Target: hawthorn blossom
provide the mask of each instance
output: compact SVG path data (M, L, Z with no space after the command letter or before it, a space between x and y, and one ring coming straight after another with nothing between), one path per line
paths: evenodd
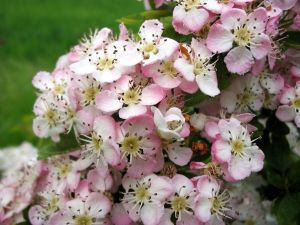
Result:
M251 13L248 16L245 11L241 9L235 8L230 9L221 14L220 23L215 23L210 29L207 40L207 45L210 50L214 52L220 53L229 51L224 60L229 71L233 73L244 74L249 71L254 63L254 59L261 59L268 54L271 48L271 42L269 36L265 34L265 28L267 20L267 13L265 9L260 7L256 9ZM232 48L234 43L237 47Z
M125 75L111 86L110 90L105 90L98 94L96 98L96 104L97 108L104 112L109 113L119 110L119 114L120 118L125 119L132 117L141 115L147 113L147 106L154 105L158 103L163 99L165 95L165 91L161 87L156 84L149 84L148 79L135 79L129 76Z
M219 121L218 125L220 132L220 136L213 142L212 151L212 156L220 163L225 163L228 167L228 172L231 177L235 180L240 180L250 175L251 172L256 172L260 171L263 167L264 154L253 142L246 128L241 125L241 122L234 118L230 118L229 121L223 119Z
M166 212L170 215L168 217L169 221L173 213L175 217L177 222L176 223L177 225L182 224L200 224L200 223L193 214L194 212L195 207L194 198L196 197L197 193L197 192L191 180L184 176L179 174L177 174L172 178L171 183L173 187L174 191L174 193L168 198L167 205L171 205L170 206L169 212ZM165 223L160 223L163 224Z
M116 124L113 118L109 116L99 116L95 118L93 126L93 130L90 135L82 135L81 140L86 143L82 147L81 157L75 162L75 167L81 170L85 169L93 163L97 166L101 165L107 168L108 164L114 166L118 164L120 159L120 155L118 147L116 143L117 134L116 128Z
M155 63L155 62L169 58L179 47L179 43L174 40L170 39L171 38L162 37L163 29L163 24L158 20L146 20L141 26L138 34L141 39L138 43L138 50L142 55L144 59L142 63L144 66Z
M251 75L245 75L247 76L239 77L233 81L229 88L223 91L220 98L220 103L223 109L230 113L236 112L236 113L256 111L260 110L262 108L265 98L264 91L261 86L258 78Z
M283 104L279 106L276 112L276 116L282 121L286 122L294 120L295 123L297 127L300 127L300 81L298 81L295 85L294 87L288 87L284 89L282 94L280 98L280 103Z
M164 207L163 205L168 197L171 195L173 190L170 181L164 177L160 177L153 174L138 180L128 177L124 177L122 184L125 190L124 196L122 200L122 203L128 214L131 219L136 222L140 220L146 225L154 225L159 223L162 216L164 212Z
M202 92L210 96L214 96L219 95L220 91L218 87L217 77L215 69L214 64L210 62L213 55L209 49L206 46L204 42L199 40L193 39L191 45L191 49L189 53L189 58L182 57L176 60L174 66L183 76L186 80L191 82L195 80L199 87Z
M177 32L186 35L193 32L197 32L208 22L210 15L209 17L209 12L206 10L213 9L218 4L216 0L197 0L193 1L185 0L176 0L176 4L177 4L173 11L173 18L172 22L173 26Z
M100 30L96 30L88 35L84 36L78 45L74 46L68 54L67 56L70 61L75 62L80 60L84 58L90 54L95 50L103 48L106 45L111 41L112 30L108 28L103 28Z
M70 84L72 72L70 70L66 69L58 69L51 74L47 72L44 71L38 72L32 80L33 86L43 93L46 93L51 92L59 100L64 97L67 93Z
M106 216L109 212L111 208L111 203L107 197L100 193L94 192L89 194L89 195L86 199L76 198L71 200L66 203L65 208L52 215L49 221L48 225L66 224L75 225L79 224L94 225L105 224L105 220L104 220Z
M197 181L197 190L198 196L197 194L196 200L198 203L194 210L196 216L200 221L204 223L209 222L210 219L215 215L220 221L222 217L228 217L228 213L231 209L229 203L230 198L229 194L226 190L222 191L221 189L221 185L218 181L213 178L206 175L202 175L204 176L199 177Z
M95 79L101 83L110 83L114 81L119 79L123 75L129 73L135 70L135 67L142 59L138 52L136 47L134 44L127 41L115 41L106 46L102 49L93 51L93 52L83 59L77 62L70 65L70 69L77 75L85 75L92 74Z
M149 157L153 157L157 152L161 150L161 141L159 137L155 135L155 129L152 116L147 115L140 115L142 116L133 117L124 121L120 127L118 139L117 141L120 147L121 159L126 160L129 164L134 163L135 160L139 158L145 160Z
M64 109L51 93L39 96L34 105L34 112L37 117L33 121L33 130L36 135L41 138L50 137L57 142L59 139L59 135L65 131L65 127L63 123L65 117L65 113Z

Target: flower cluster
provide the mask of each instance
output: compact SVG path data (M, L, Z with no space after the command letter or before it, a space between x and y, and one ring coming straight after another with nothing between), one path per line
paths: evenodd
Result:
M191 39L183 43L175 39L168 38L161 21L154 19L144 21L140 27L137 35L133 35L122 23L118 37L108 28L100 29L86 37L66 54L60 57L53 72L39 72L33 79L33 86L38 89L38 96L34 106L33 131L40 138L51 138L55 142L64 142L63 136L74 132L79 147L71 152L48 158L43 164L35 198L29 211L29 219L33 225L55 225L60 224L89 225L104 224L127 225L135 224L156 225L182 224L197 225L221 224L234 219L243 221L234 212L242 207L238 200L230 199L239 191L232 191L229 183L240 181L263 169L265 155L256 143L253 133L258 129L250 122L263 109L273 110L282 122L293 121L300 128L300 64L295 50L283 48L284 36L287 29L299 29L299 3L295 0L282 1L276 0L263 1L243 0L218 1L214 0L177 0L173 1L155 1L155 6L159 7L174 3L172 22L175 31ZM0 210L0 220L7 217L7 206ZM194 105L188 104L200 95L201 99ZM0 200L6 204L11 201L0 196ZM224 81L230 84L224 89Z

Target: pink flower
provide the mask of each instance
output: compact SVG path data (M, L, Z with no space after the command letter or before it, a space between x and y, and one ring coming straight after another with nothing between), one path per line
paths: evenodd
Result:
M228 164L228 172L232 178L236 180L240 180L245 178L250 175L251 172L256 172L260 171L263 167L264 153L253 143L248 132L241 124L238 120L231 117L229 121L223 119L219 121L218 125L220 132L220 136L213 142L212 151L212 155L219 163L223 163Z
M208 22L209 18L209 12L205 9L210 9L214 8L218 4L216 0L198 0L194 1L184 0L176 0L177 5L174 9L173 14L173 19L172 23L176 31L179 33L186 35L193 32L197 32Z
M166 140L170 140L174 139L177 140L188 136L189 134L189 126L186 122L185 124L185 119L180 109L175 107L170 108L163 116L162 112L157 108L152 106L152 110L154 115L154 122L159 133L160 137Z
M299 129L300 127L300 81L298 81L294 87L288 87L284 89L282 94L280 98L280 103L283 104L279 106L276 112L276 115L280 120L285 122L294 120L294 121Z
M126 74L135 70L135 65L137 65L142 59L137 50L135 44L125 41L115 41L106 46L102 49L96 50L91 53L86 57L78 62L71 64L70 68L75 74L80 75L85 75L92 74L95 79L101 83L110 83L117 80L124 74Z
M133 221L137 221L141 220L145 225L155 225L159 223L162 216L164 212L164 204L167 198L171 195L173 190L170 181L164 177L160 177L153 174L138 180L128 177L124 177L122 184L125 190L124 198L122 199L122 203L127 212L129 216Z
M86 200L80 198L76 198L67 202L65 209L62 209L56 213L52 215L49 221L48 225L68 224L72 225L81 224L88 224L92 225L103 224L104 220L106 216L110 211L111 207L111 202L103 194L94 192L88 195Z
M47 72L42 71L37 73L35 77L33 78L32 82L34 87L38 89L43 93L51 92L52 93L59 99L67 94L68 89L71 79L71 71L67 69L60 69L55 71L51 74Z
M173 213L177 221L176 225L177 224L192 224L189 222L194 221L193 225L194 224L199 224L199 221L193 216L195 205L194 201L197 193L195 188L194 185L191 180L184 176L179 174L177 174L172 178L171 183L174 190L174 193L168 199L168 200L167 204L170 205L170 217Z
M113 118L109 116L98 116L95 120L93 126L93 130L90 136L84 135L82 136L81 140L85 142L83 149L81 153L81 157L77 161L75 164L77 169L82 170L88 168L93 162L97 166L101 165L107 168L108 164L114 166L118 164L120 160L120 155L118 147L116 143L117 134L116 128L116 124Z
M138 44L138 50L144 58L143 65L147 65L152 64L158 61L167 59L178 49L179 45L176 41L169 38L162 37L163 29L163 24L158 20L146 20L141 26L138 33L141 39Z
M220 98L220 104L227 112L231 113L236 112L234 113L239 113L252 111L257 111L261 109L263 105L265 97L264 92L260 84L259 78L251 75L247 75L245 76L239 77L232 82L228 89L223 91Z
M108 28L103 28L100 30L95 30L94 32L87 36L83 37L83 38L79 44L73 47L68 55L68 59L73 62L79 61L80 60L84 58L90 54L95 50L103 48L111 39L112 34L112 30Z
M39 96L35 103L34 108L34 112L37 117L33 121L33 130L36 135L41 138L52 137L53 140L58 141L59 139L59 135L65 131L65 127L63 122L66 118L65 111L64 109L58 101L53 94L50 93Z
M212 26L208 35L207 42L208 47L211 51L220 53L229 51L224 60L229 71L233 73L243 74L249 71L254 63L254 59L260 59L267 55L271 48L270 38L265 33L265 28L267 20L267 14L265 8L258 8L248 15L246 14L244 10L234 8L227 10L221 14L220 23L217 23ZM234 42L237 46L232 49Z
M155 132L154 127L153 118L148 115L140 115L142 116L133 117L123 122L120 128L118 140L117 141L119 145L122 158L129 162L134 164L135 159L140 158L146 160L149 156L150 158L153 156L159 151L161 150L161 139L153 133ZM147 164L144 165L147 166Z
M123 119L127 119L131 117L141 115L147 112L147 106L154 105L158 103L163 99L165 95L165 91L161 87L156 84L149 84L147 79L139 79L139 77L133 78L129 76L123 76L122 78L112 85L110 90L103 91L97 95L96 100L96 104L97 108L104 112L109 113L119 110L119 116Z
M176 60L174 66L183 76L187 81L191 82L196 81L201 91L206 94L210 96L217 96L220 92L218 85L217 78L215 69L214 64L210 62L213 55L209 49L206 46L203 41L199 41L195 39L193 39L191 44L191 48L190 59L186 59L183 57Z
M229 210L230 210L229 203L230 198L229 194L226 190L222 192L220 184L213 178L206 175L202 175L204 176L199 177L197 183L197 188L198 194L196 200L197 201L195 211L196 216L200 221L205 223L210 221L211 218L216 215L220 221L222 219L219 217L226 217Z

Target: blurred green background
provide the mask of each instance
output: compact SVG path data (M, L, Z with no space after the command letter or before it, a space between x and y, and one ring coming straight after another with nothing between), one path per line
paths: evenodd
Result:
M121 17L139 12L143 10L143 4L135 0L23 0L0 0L0 88L1 92L0 97L0 147L11 145L15 145L27 140L35 143L37 140L32 133L31 123L32 119L32 109L34 101L36 97L36 93L31 84L32 77L40 70L51 71L54 67L55 63L59 56L67 52L71 46L76 44L85 33L89 33L90 29L100 28L105 26L113 28L114 31L118 32L118 24L115 20Z

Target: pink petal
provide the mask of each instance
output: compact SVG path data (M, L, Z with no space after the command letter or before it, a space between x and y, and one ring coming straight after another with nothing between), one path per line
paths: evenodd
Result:
M110 164L110 165L115 166L120 163L120 153L118 149L118 146L113 142L105 141L103 144L103 152L105 160Z
M286 105L283 105L279 106L276 112L276 117L280 120L284 122L288 122L293 120L295 118L296 114L294 109L293 108L293 107Z
M173 186L175 191L182 196L190 195L194 188L194 186L191 180L184 176L179 174L178 174L173 177L171 183L172 181L172 186Z
M191 31L193 32L197 32L204 26L206 22L208 22L209 17L209 13L204 9L200 8L201 9L194 8L186 12L186 15L183 21L184 25Z
M122 107L123 103L119 100L118 95L116 92L107 90L105 90L101 92L96 96L96 107L102 111L105 112L113 112L118 110Z
M93 127L95 132L99 135L100 135L103 140L114 140L116 137L116 124L114 120L111 116L98 116L95 120L94 122L94 126Z
M218 87L218 83L216 73L215 71L210 71L210 73L205 75L200 75L196 76L196 81L200 89L203 93L212 97L213 97L219 94L220 92L220 91Z
M42 72L38 72L34 77L32 81L33 86L38 89L42 91L46 91L50 89L48 88L52 88L53 84L53 78L49 72L41 71Z
M147 204L142 207L140 215L141 221L142 221L144 225L157 225L162 217L164 212L164 207L161 205L156 204L152 203L153 204Z
M141 26L139 32L139 36L143 39L144 37L146 41L150 41L155 40L160 38L163 32L163 25L159 20L155 19L153 20L146 20Z
M230 145L226 142L220 139L214 142L212 146L212 154L215 159L219 162L221 163L225 162L229 162L231 159L231 149Z
M208 34L208 36L206 42L208 47L211 51L220 53L221 52L226 52L232 48L233 44L234 35L220 24L216 24L212 26Z
M161 101L165 96L165 93L163 89L158 85L154 84L151 84L149 85L143 89L141 97L141 103L144 105L155 105Z
M228 171L231 176L236 180L241 180L249 176L251 172L251 165L248 159L244 159L239 157L233 157L229 164L228 165Z
M255 37L252 41L255 44L251 44L250 48L251 52L256 59L261 59L267 55L270 52L271 48L271 44L269 36L268 36L265 34L261 33L261 34Z
M223 26L228 30L234 29L242 25L246 22L247 16L246 12L244 10L236 8L232 8L228 10L221 14L221 21Z
M242 46L238 46L240 47L236 47L230 51L227 55L224 60L229 71L233 73L244 74L249 71L250 71L251 67L254 63L254 60L251 52L246 48Z
M86 206L85 207L86 209L92 217L97 218L104 218L110 211L111 207L111 203L107 197L102 194L98 193L95 192L95 193L90 194L86 202Z
M119 114L120 118L125 119L127 119L133 117L142 115L146 113L147 111L147 107L143 105L139 104L133 104L126 107L122 107L124 108L120 109Z
M181 147L179 142L174 142L176 143L170 144L168 145L168 149L167 153L171 161L180 166L183 166L188 164L192 156L193 152L190 148L186 147Z
M194 69L193 65L192 65L186 60L182 58L180 58L175 61L174 66L183 76L187 81L194 81L195 78Z
M117 203L113 205L111 212L111 217L113 224L118 225L130 225L132 224L132 220L131 220L122 204L118 203Z
M196 205L195 211L195 215L201 222L205 222L204 223L209 221L211 217L211 211L212 205L210 200L206 198L200 198L198 203Z

